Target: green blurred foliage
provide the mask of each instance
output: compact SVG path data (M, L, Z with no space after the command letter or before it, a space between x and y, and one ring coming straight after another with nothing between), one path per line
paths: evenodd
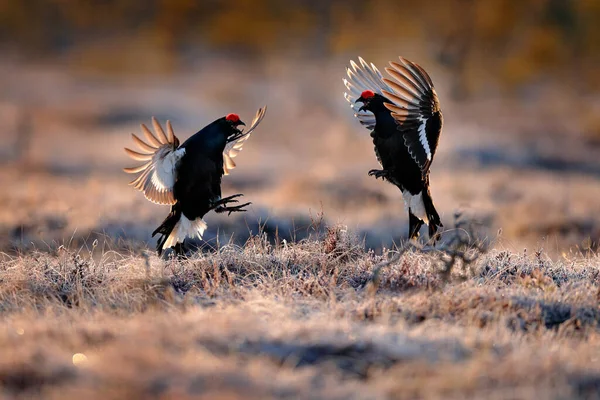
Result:
M600 86L600 74L596 73L600 58L600 0L448 0L444 1L390 0L288 0L0 0L0 42L28 56L54 57L77 51L83 64L109 69L142 68L132 58L143 57L144 65L167 69L180 68L185 52L227 52L246 57L285 56L290 53L314 57L326 57L343 53L368 55L386 51L391 53L418 48L423 55L455 71L454 91L459 96L476 91L492 77L509 89L547 79L580 81L580 90L597 90ZM113 57L107 58L101 50L110 50Z

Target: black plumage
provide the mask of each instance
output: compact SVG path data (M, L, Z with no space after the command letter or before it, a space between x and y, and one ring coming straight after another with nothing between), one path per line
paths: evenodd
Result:
M432 201L429 185L430 167L436 152L443 123L443 118L437 95L430 77L420 66L400 57L400 63L392 62L386 70L393 79L384 78L373 64L367 64L363 59L359 59L360 65L353 62L347 71L349 79L343 80L350 93L345 96L355 111L355 115L361 123L371 130L375 153L382 169L369 171L369 175L385 180L395 185L401 190L409 215L409 238L417 237L423 223L428 222L430 238L434 240L439 227L443 226Z
M138 178L132 182L135 187L143 191L148 199L159 204L171 204L171 211L160 226L153 232L152 236L160 235L156 248L159 256L165 248L173 247L178 254L184 252L183 244L186 237L201 237L207 225L203 220L204 215L212 210L218 213L242 212L250 203L231 206L242 194L221 198L221 178L236 166L232 159L241 149L244 142L264 117L265 108L259 110L249 129L245 132L239 129L239 125L245 125L236 114L230 114L214 121L192 136L179 146L179 141L175 136L169 121L167 124L169 135L165 135L157 121L152 119L157 136L153 136L143 124L142 128L150 144L144 142L134 135L134 141L149 153L137 153L127 149L128 154L138 161L148 161L143 169L141 167L126 169L130 173L143 172Z

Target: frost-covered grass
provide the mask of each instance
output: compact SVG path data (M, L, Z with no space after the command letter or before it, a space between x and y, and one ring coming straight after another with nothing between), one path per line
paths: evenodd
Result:
M0 104L4 128L0 159L0 398L100 399L123 398L311 398L335 399L360 398L595 398L600 390L599 289L600 186L597 150L580 136L580 106L559 89L560 104L545 96L525 107L513 98L452 102L442 75L436 78L445 116L444 131L431 173L431 191L447 229L455 210L464 208L483 224L483 235L496 239L493 248L465 266L476 250L447 248L446 252L415 248L380 256L380 250L407 237L408 222L398 189L366 175L377 164L368 132L354 120L342 96L343 60L304 63L300 70L295 58L271 64L266 74L243 68L249 79L239 80L240 63L206 59L199 68L153 79L75 75L63 65L0 65L0 77L8 95ZM206 251L184 261L161 261L153 255L151 234L169 210L149 203L129 186L122 168L130 165L122 148L131 144L130 134L153 115L170 120L182 141L214 118L232 111L248 117L263 103L269 106L267 118L236 160L238 168L223 180L223 194L242 193L253 203L246 214L228 217L207 214ZM312 229L311 217L320 212L331 229ZM338 221L348 225L350 234L334 226ZM453 255L458 262L446 272Z
M483 254L466 269L458 262L447 276L439 272L447 253L408 249L386 266L387 257L364 251L355 237L335 226L322 235L296 243L271 244L264 236L255 236L241 247L231 245L181 261L157 259L154 255L102 252L92 257L63 248L52 251L2 256L0 266L0 394L7 397L38 398L257 398L591 398L600 388L600 311L598 307L600 257L583 255L572 259L551 260L541 252L517 254L496 249Z

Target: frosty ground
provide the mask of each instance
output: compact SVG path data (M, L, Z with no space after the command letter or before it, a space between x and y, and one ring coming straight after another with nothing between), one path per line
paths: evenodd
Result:
M366 175L377 166L368 132L357 124L344 101L340 74L347 60L304 66L270 63L268 70L248 66L243 84L227 78L240 73L239 65L207 60L202 70L157 78L140 76L114 77L82 75L51 66L0 65L0 76L11 100L0 100L0 115L5 123L0 158L0 397L11 398L326 398L596 398L600 389L599 291L600 171L597 142L588 142L579 128L578 102L565 101L562 90L530 108L492 98L458 104L450 102L442 79L436 79L445 115L444 131L431 175L432 194L446 228L440 251L404 247L408 226L398 190ZM223 194L245 193L244 200L254 203L247 214L228 217L206 215L209 226L202 249L183 262L156 258L151 234L168 210L151 204L127 184L125 146L131 143L129 135L154 114L162 121L170 117L180 139L185 139L208 121L234 111L246 119L265 103L270 107L266 118L237 159L238 168L224 180ZM478 226L477 234L460 249L447 245L457 210ZM29 145L20 140L29 131ZM474 261L464 266L463 256Z
M483 253L469 266L456 262L449 274L443 274L445 254L414 249L382 255L366 252L356 237L339 227L330 227L323 233L296 243L273 244L263 235L253 236L244 246L224 245L216 252L200 253L185 261L159 259L147 253L124 255L106 248L89 257L62 247L54 251L2 256L0 271L1 346L0 383L5 398L256 398L594 398L600 389L599 272L600 260L596 255L550 260L542 251L521 253L498 250Z

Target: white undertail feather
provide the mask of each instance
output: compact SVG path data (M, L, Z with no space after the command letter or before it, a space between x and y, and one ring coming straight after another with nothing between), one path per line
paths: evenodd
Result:
M203 234L207 228L207 224L203 219L199 217L194 220L190 220L182 214L179 220L166 240L163 246L166 249L174 246L178 243L182 243L186 237L202 239Z
M419 133L419 140L425 151L427 156L427 159L431 161L432 157L432 156L427 136L426 131L427 121L428 119L421 117L418 118L420 124L418 129Z
M408 190L404 190L403 193L404 205L407 212L410 207L410 210L414 215L422 220L428 224L429 222L425 208L423 200L422 191L415 195L412 195Z

